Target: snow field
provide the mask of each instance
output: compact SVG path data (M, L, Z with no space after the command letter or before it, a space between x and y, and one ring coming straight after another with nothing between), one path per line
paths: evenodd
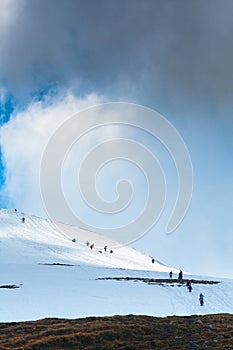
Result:
M26 216L22 213L16 213L0 209L0 285L15 284L21 287L17 289L0 289L0 322L32 320L48 317L74 318L92 316L137 314L157 316L202 314L215 313L233 313L233 280L219 279L221 283L214 285L208 285L193 284L193 290L190 294L185 286L169 286L149 285L140 281L95 280L99 278L116 277L168 278L168 272L172 269L157 262L151 264L151 257L146 256L129 247L114 248L113 254L106 252L99 253L99 248L92 251L85 244L75 243L65 234L57 230L56 225L49 221L32 216ZM99 246L107 244L109 250L114 242L88 232L89 240L98 241ZM86 237L86 231L71 227L85 243ZM213 280L209 277L195 276L184 274L184 278L204 279ZM201 291L205 296L205 304L201 308L198 298ZM72 264L75 266L65 266L43 265L49 263L65 263ZM22 215L26 218L26 223L21 222ZM177 270L173 269L174 277L177 277Z

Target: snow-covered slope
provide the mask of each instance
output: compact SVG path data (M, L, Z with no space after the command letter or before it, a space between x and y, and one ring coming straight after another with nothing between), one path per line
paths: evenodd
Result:
M157 261L155 261L153 265L151 257L145 255L127 246L115 248L116 242L112 241L108 238L103 237L92 232L86 231L79 228L63 225L63 232L59 231L58 227L51 221L34 216L29 216L19 212L12 212L4 209L0 209L0 263L48 263L54 262L78 264L79 263L85 263L91 265L110 267L167 272L172 269ZM86 241L95 244L93 251L85 245ZM76 243L72 242L72 237L77 237ZM102 248L107 244L107 252ZM113 253L109 254L111 249L113 249ZM21 222L24 216L25 222ZM174 273L177 270L173 269Z
M190 294L184 285L166 283L162 285L145 283L137 278L168 278L168 272L171 268L157 262L151 264L151 258L144 255L129 247L114 249L113 255L109 252L112 242L95 234L78 229L65 227L72 232L70 237L58 231L56 227L52 222L39 218L5 210L0 210L0 286L14 284L20 287L16 289L0 289L0 321L9 321L30 320L48 317L57 317L74 318L78 317L123 314L144 314L157 316L217 313L233 313L233 281L219 278L220 284L193 284L193 289ZM73 229L81 240L93 242L100 246L108 245L108 251L99 253L99 249L91 249L83 245L71 241ZM205 302L203 307L200 306L198 298L200 293L204 294ZM123 281L108 279L98 279L108 277L125 277ZM184 277L202 280L203 276L193 276L185 274ZM74 266L64 266L52 265L52 263L68 263ZM26 219L25 224L20 220L24 215ZM213 280L204 276L204 280ZM128 280L133 276L135 280Z

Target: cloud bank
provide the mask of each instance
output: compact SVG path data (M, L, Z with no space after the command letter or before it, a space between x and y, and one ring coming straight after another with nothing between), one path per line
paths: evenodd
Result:
M1 193L9 207L13 206L29 213L45 214L43 208L41 201L39 180L41 159L45 148L50 138L57 128L68 118L79 111L86 108L102 102L102 98L95 95L89 95L85 98L81 99L76 98L72 93L69 93L59 100L55 99L49 100L42 102L35 102L29 105L27 109L18 113L13 117L1 129L1 140L2 154L6 171L5 174L5 184L2 189Z
M173 105L187 102L207 104L211 101L217 106L227 100L232 90L233 70L232 71L233 53L232 39L233 25L231 15L233 8L233 1L225 0L221 1L213 0L189 2L185 1L152 1L126 0L74 1L56 0L42 1L4 0L1 4L4 30L0 32L0 79L8 89L19 98L31 96L49 87L58 85L74 89L77 94L97 92L107 94L112 98L126 98L161 106L165 101Z

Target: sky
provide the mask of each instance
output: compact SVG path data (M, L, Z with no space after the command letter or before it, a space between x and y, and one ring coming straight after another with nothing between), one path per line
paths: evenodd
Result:
M232 135L233 127L232 109L233 85L233 25L232 18L233 4L231 0L188 1L184 0L119 0L81 1L50 0L46 1L2 0L0 6L0 71L1 193L0 206L12 209L16 207L26 212L44 216L45 212L40 194L39 175L42 156L47 143L55 131L66 120L79 111L98 104L110 102L126 102L144 106L158 112L174 126L183 139L189 152L193 168L193 192L189 208L181 224L172 234L167 235L165 229L175 196L177 185L176 169L162 147L148 135L143 135L137 130L110 129L83 141L86 147L109 137L125 137L142 142L159 157L165 173L168 186L168 201L165 206L164 214L147 234L133 243L134 247L175 267L199 274L233 276L231 267L233 239L231 221L233 205L232 201L233 189L232 184L233 166L231 154L233 147ZM121 163L113 170L106 169L105 180L98 179L101 192L111 202L111 180L121 167L125 177L133 176L136 200L132 206L130 221L145 198L145 182L137 172ZM89 216L89 210L80 209L87 217L101 225L105 218L98 219L96 212ZM69 187L69 178L64 175L64 187L68 187L68 198L73 191ZM126 218L121 217L122 224Z

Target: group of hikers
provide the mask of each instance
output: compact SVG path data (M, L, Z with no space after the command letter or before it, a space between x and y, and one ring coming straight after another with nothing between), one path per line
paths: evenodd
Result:
M90 248L92 251L94 247L94 243L90 244L88 240L86 243L87 248L88 247L90 247ZM106 253L107 252L107 248L108 248L106 244L103 249ZM113 251L113 250L109 250L109 251L112 255ZM103 253L101 252L103 251L99 250L100 253Z
M22 223L25 223L25 217L22 217L21 220ZM17 213L17 209L15 207L14 212Z
M189 292L191 293L193 288L190 281L187 281L186 284L186 286ZM204 295L201 293L200 292L199 299L200 305L203 306L204 304ZM178 274L178 280L182 281L183 279L183 272L181 269ZM172 278L173 274L173 273L171 270L169 273L170 280Z
M201 293L200 292L199 299L200 305L203 306L204 304L204 295ZM186 286L189 292L191 293L193 288L190 281L187 281ZM178 274L178 280L181 281L183 280L183 272L181 269ZM173 272L171 271L170 270L169 275L169 276L171 280L173 276ZM152 257L152 261L153 265L155 263L155 259L153 258Z

